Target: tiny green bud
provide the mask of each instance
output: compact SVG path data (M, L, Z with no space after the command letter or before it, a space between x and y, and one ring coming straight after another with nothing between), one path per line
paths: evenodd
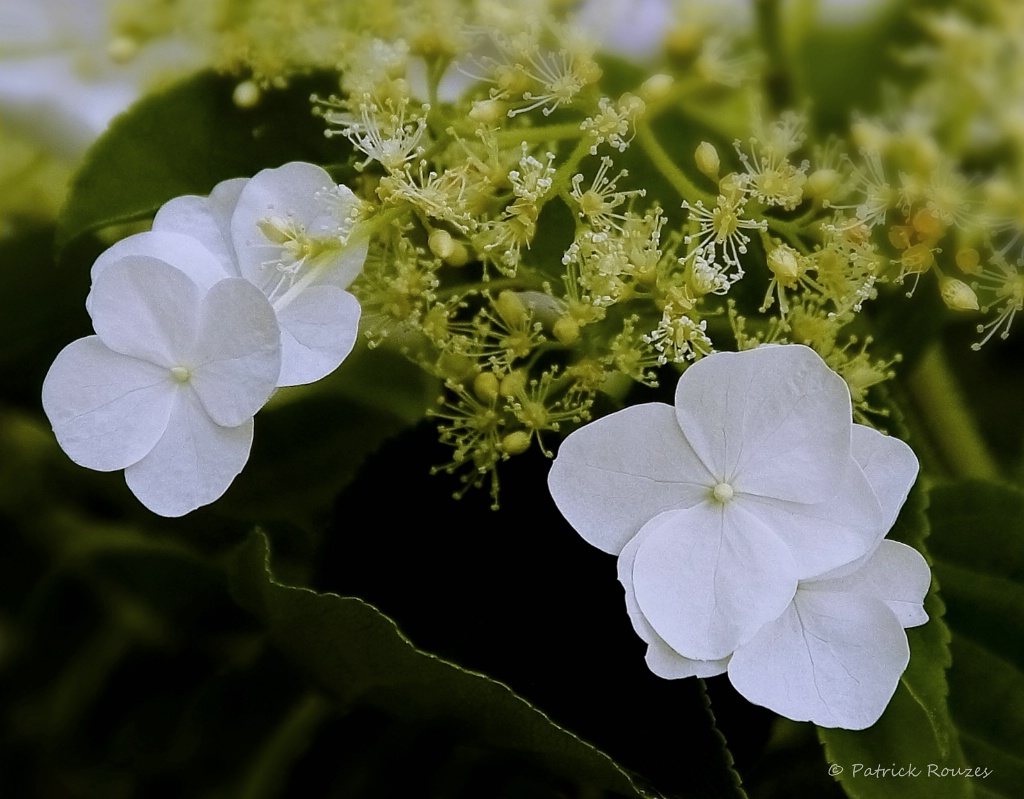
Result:
M530 434L525 431L515 431L504 436L500 445L501 450L509 455L518 455L523 453L529 448L531 440Z
M979 309L979 302L976 294L968 285L958 279L950 278L943 278L940 282L940 293L943 301L951 310L960 311L975 311Z
M493 301L494 308L504 321L509 325L513 327L521 326L527 323L529 319L529 311L519 296L511 291L505 290L500 293L497 299Z
M671 75L663 73L657 73L647 78L640 87L639 93L641 98L648 102L658 102L667 99L672 90L675 80Z
M929 270L934 263L934 255L932 249L926 244L920 243L912 246L905 251L900 260L901 265L906 273L915 274L920 274Z
M580 336L580 327L578 322L571 316L566 315L560 318L556 321L553 327L553 333L556 339L563 344L570 345L576 342Z
M235 88L233 92L232 99L235 106L239 108L246 109L255 107L259 102L261 98L261 93L259 88L255 82L251 80L247 80L239 83Z
M981 272L979 252L975 248L966 247L958 250L955 257L957 265L963 273L973 275Z
M521 393L525 390L527 379L525 374L521 371L517 370L510 373L501 379L499 389L499 394L504 397L511 397Z
M491 371L485 371L480 373L474 378L473 385L474 392L478 399L483 402L490 403L499 396L500 382L497 376Z
M697 167L703 174L713 181L718 182L721 162L716 148L710 142L702 141L698 146L695 153L695 159Z
M799 279L805 273L806 269L801 263L799 254L792 248L784 244L777 247L770 252L767 259L768 266L780 284L786 287L793 287Z
M835 169L823 168L814 171L808 176L805 186L806 193L813 199L820 201L832 200L841 183L841 177Z
M448 232L442 229L435 229L430 234L428 238L428 246L431 252L440 259L445 260L454 252L454 240Z

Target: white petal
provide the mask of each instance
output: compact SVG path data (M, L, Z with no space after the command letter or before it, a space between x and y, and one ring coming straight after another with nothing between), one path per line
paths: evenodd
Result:
M917 477L919 466L917 458L910 447L900 439L883 434L867 426L854 424L852 428L852 454L863 470L880 503L883 514L883 526L886 532L891 529Z
M112 265L126 259L133 263L155 260L168 264L183 272L200 288L207 289L220 280L231 275L228 266L220 261L197 239L179 232L157 231L148 231L130 236L117 242L101 254L92 266L91 273L93 284ZM92 298L92 293L85 302L91 314Z
M220 182L207 197L188 195L175 198L167 203L157 212L152 225L154 231L174 232L191 236L205 246L231 275L239 274L234 252L230 237L230 223L239 195L249 179L239 178Z
M180 390L165 432L149 454L125 470L126 483L143 504L157 514L170 517L181 516L220 497L245 465L249 455L253 432L252 418L237 427L222 427L211 420L194 393L187 389Z
M753 639L738 648L728 666L730 681L745 698L796 721L811 721L820 726L862 730L876 722L886 708L909 661L909 648L905 633L890 609L882 602L867 596L806 591L801 587L786 613L763 627Z
M147 362L111 351L96 335L71 342L58 354L43 383L42 403L60 445L73 461L88 468L104 471L121 469L143 458L154 446L166 428L176 390L167 370Z
M658 403L633 406L599 419L573 432L562 443L549 473L548 488L559 510L583 538L603 551L615 554L651 519L665 510L689 507L705 500L714 482L684 438L670 406Z
M300 385L317 381L334 371L351 352L357 337L361 307L354 296L333 285L314 285L297 295L294 301L279 311L278 318L281 328L282 366L278 384L282 386Z
M689 509L663 513L645 526L636 554L632 577L637 603L643 616L662 639L681 656L698 660L716 660L727 657L767 622L777 617L789 605L797 586L794 561L788 548L772 531L738 507L715 505L709 502Z
M700 677L709 677L725 673L729 658L709 661L695 660L681 656L670 647L655 631L644 617L636 601L633 585L633 570L635 554L644 535L642 531L624 547L618 559L618 577L625 590L627 612L635 631L648 645L645 660L653 673L665 679L679 679L693 676Z
M774 345L741 352L719 352L700 360L685 371L676 388L676 411L681 428L698 455L717 478L726 480L738 491L805 503L821 502L830 499L849 459L851 431L851 401L847 385L810 349L801 345Z
M846 473L833 487L831 496L827 501L811 505L743 494L735 497L733 501L755 516L789 545L797 565L797 579L809 579L842 566L870 553L887 530L879 503L865 475L853 458L849 458Z
M330 234L348 225L347 216L357 202L354 194L344 186L338 186L326 171L316 165L300 162L292 162L277 168L263 170L253 177L241 192L232 220L232 238L241 273L270 295L275 293L280 276L272 265L281 257L281 248L272 243L260 229L261 221L276 218L293 221L312 234ZM314 266L319 270L315 282L326 282L345 289L358 274L366 255L367 241L353 241L351 246L331 251L303 269Z
M885 540L863 564L854 573L835 579L822 579L801 583L801 590L837 593L854 593L882 600L893 612L904 628L924 624L929 618L922 605L931 584L931 574L927 562L917 550L898 542Z
M189 365L194 367L192 386L213 421L227 427L233 427L252 417L268 400L276 386L281 367L281 339L276 316L267 299L258 288L242 278L233 278L221 281L208 291L202 302L196 347Z
M162 261L140 257L127 257L114 262L96 278L93 289L91 313L96 333L110 349L169 368L179 365L192 349L196 334L201 290L187 275Z

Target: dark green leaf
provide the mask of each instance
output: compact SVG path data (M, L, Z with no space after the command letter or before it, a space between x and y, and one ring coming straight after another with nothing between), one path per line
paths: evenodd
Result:
M971 766L993 772L986 778L974 778L980 796L1016 797L1024 780L1024 493L1017 489L978 481L966 481L937 488L932 492L932 551L948 608L947 619L953 632L950 707Z
M240 109L230 99L238 79L204 72L164 92L147 97L117 119L90 150L72 188L71 194L59 221L57 244L61 249L86 232L148 216L173 197L188 194L207 194L220 180L251 176L262 168L275 167L292 160L326 163L346 160L350 152L335 140L328 144L323 134L323 121L313 117L309 100L311 92L330 93L336 82L326 76L297 79L286 90L268 90L255 108Z
M231 583L239 603L263 621L274 644L344 705L363 703L409 718L448 720L454 727L496 747L513 750L543 763L547 768L579 783L629 796L641 796L631 778L608 757L558 726L504 685L415 648L390 620L364 601L276 583L269 569L267 539L255 533L235 556L230 567Z

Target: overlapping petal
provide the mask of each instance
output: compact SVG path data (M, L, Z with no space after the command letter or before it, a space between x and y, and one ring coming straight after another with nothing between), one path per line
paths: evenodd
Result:
M779 618L765 625L754 637L735 652L728 666L729 679L740 693L749 700L797 721L812 721L820 726L863 729L875 723L887 706L909 661L909 648L903 628L887 604L873 597L857 594L806 590L801 586L791 604Z
M91 311L95 332L110 349L169 369L184 362L195 346L201 290L187 275L163 261L150 258L123 258L111 264L96 279L93 286Z
M281 328L282 368L278 384L284 386L307 384L320 379L334 371L350 353L356 341L361 310L359 303L353 295L333 285L315 285L308 288L278 312L278 320Z
M146 456L125 470L126 483L145 506L161 516L178 517L219 498L243 468L249 456L253 435L253 419L234 427L222 427L212 420L193 391L183 389L178 391L165 432Z
M581 536L596 548L617 555L630 539L657 514L671 509L691 507L705 500L713 480L683 435L670 405L651 403L631 407L597 420L574 432L563 441L548 476L549 490L560 511Z
M850 451L851 403L848 386L810 349L800 345L773 346L737 353L717 353L694 364L680 378L676 392L676 412L680 427L695 452L716 478L730 482L736 491L802 503L817 503L831 499L847 468Z
M175 395L175 387L167 370L148 362L112 351L95 335L71 343L60 352L49 370L42 387L42 403L60 446L74 462L91 469L106 471L122 469L141 459L152 449L167 427Z
M695 660L715 660L727 657L767 622L779 616L791 601L797 586L796 566L788 546L757 518L736 507L707 502L692 508L662 513L645 526L635 556L631 579L639 608L656 633L679 654Z
M627 613L636 632L648 645L645 659L652 672L665 679L679 679L693 676L698 677L709 677L725 673L729 658L707 661L686 658L676 652L657 633L644 616L637 602L633 585L633 569L636 552L645 535L641 530L622 550L617 561L618 577L625 591Z
M254 415L267 401L276 387L281 366L280 332L276 317L265 296L252 284L240 277L220 281L204 297L200 308L196 344L189 363L192 368L191 384L211 419L219 425L231 427L241 424Z
M232 216L242 189L248 182L248 178L237 178L219 182L208 196L186 195L172 199L161 207L153 219L152 230L188 235L200 242L231 275L239 275L230 229Z

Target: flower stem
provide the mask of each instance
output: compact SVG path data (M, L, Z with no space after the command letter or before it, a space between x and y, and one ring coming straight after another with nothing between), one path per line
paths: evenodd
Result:
M948 362L939 345L933 345L922 357L914 372L910 374L907 383L913 402L930 439L950 474L957 477L969 477L995 479L999 476L998 466L988 450L950 370Z
M636 138L653 164L672 185L683 198L691 202L701 199L712 206L716 201L715 196L697 187L683 171L679 168L660 143L647 122L639 121L636 125Z

